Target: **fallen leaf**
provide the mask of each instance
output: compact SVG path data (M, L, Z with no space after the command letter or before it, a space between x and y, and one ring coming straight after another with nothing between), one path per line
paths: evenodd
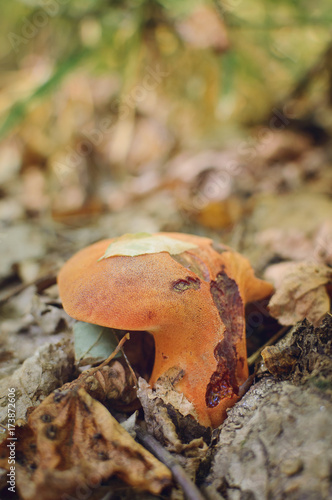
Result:
M291 263L287 262L273 265L267 268L265 274L265 278L274 283L276 290L269 304L270 315L277 319L283 325L292 325L306 318L312 323L317 326L322 318L330 309L330 299L325 286L332 280L332 271L329 267L309 262Z
M332 211L332 201L326 196L321 194L298 191L275 195L258 195L253 198L253 211L246 227L246 232L242 245L246 250L246 254L254 268L262 271L270 262L289 261L309 261L319 264L327 264L331 263L332 247L332 228L329 215Z
M18 457L16 473L17 487L23 500L32 500L36 498L43 500L58 500L61 496L77 494L78 490L84 486L95 489L111 477L115 476L134 487L158 494L171 483L171 472L130 436L120 425L103 405L89 396L83 388L78 388L74 391L52 394L36 409L31 413L27 426L20 430L20 438L17 442L16 452ZM6 445L2 445L0 449L1 458L0 465L8 469L7 450Z
M108 404L111 402L114 409L121 410L134 403L137 399L134 379L131 370L123 360L123 364L119 361L115 360L100 368L92 368L83 372L78 378L71 382L66 384L55 392L62 395L62 392L74 391L79 387L83 387L88 393L92 397L103 403Z
M114 351L118 344L118 341L114 335L113 330L109 328L96 325L80 321L75 323L73 328L74 334L75 359L79 366L84 366L84 365L101 363L104 360ZM119 352L115 357L122 356Z
M16 398L16 419L25 419L27 408L36 406L52 391L61 385L72 377L75 369L72 343L67 341L63 341L56 344L47 344L38 349L36 353L25 361L22 366L11 375L2 379L0 383L0 423L7 423L7 407L8 387L15 388Z
M11 274L13 265L28 259L30 260L34 259L35 260L40 259L45 253L46 243L40 228L31 224L25 222L6 228L3 232L5 237L1 239L0 252L0 277L4 277Z
M30 311L36 324L40 327L44 335L51 335L62 329L66 329L64 325L70 324L72 321L60 306L59 300L51 300L46 296L42 296L36 293L33 297Z
M112 242L106 250L105 254L98 260L100 260L115 256L136 256L146 254L150 254L163 252L167 252L171 254L179 254L191 249L197 248L197 245L162 235L154 235L147 233L139 233L135 234L127 234L113 240Z

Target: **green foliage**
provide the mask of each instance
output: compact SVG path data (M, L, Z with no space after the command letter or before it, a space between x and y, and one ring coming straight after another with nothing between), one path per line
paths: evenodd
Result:
M190 123L190 133L194 133L193 139L231 122L240 123L256 120L268 112L276 101L286 95L308 68L312 65L329 41L332 16L329 0L309 2L257 0L247 3L242 0L207 1L145 0L109 1L103 0L46 0L42 4L38 0L3 2L0 28L3 39L0 55L5 71L9 72L20 69L31 56L43 58L53 67L48 80L25 95L23 100L18 94L3 117L2 137L23 121L36 101L50 97L69 74L78 70L78 64L91 75L115 74L120 81L119 98L144 79L147 67L155 67L158 63L170 73L158 86L158 94L172 104L168 119L175 132ZM198 48L186 43L179 34L178 23L189 16L198 5L208 5L214 8L225 25L230 42L229 52L221 54L210 48Z
M74 334L75 356L76 360L80 365L95 364L99 363L108 358L118 345L118 342L112 329L84 322L77 322L74 326ZM119 352L114 358L121 356Z

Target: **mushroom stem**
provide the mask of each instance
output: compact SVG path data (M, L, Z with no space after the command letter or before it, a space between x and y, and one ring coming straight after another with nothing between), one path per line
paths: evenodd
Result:
M175 366L184 370L184 377L176 383L175 388L184 394L188 400L192 402L202 424L207 426L219 424L226 415L226 408L232 405L237 399L237 388L248 376L245 363L238 368L239 354L232 344L232 338L225 339L225 327L210 291L210 283L202 283L198 295L196 291L187 291L181 304L182 312L177 314L177 323L172 325L167 324L160 327L153 334L157 340L154 366L150 381L151 386L169 369ZM224 366L224 359L228 356L231 364ZM238 334L240 347L242 340L242 336ZM227 353L219 353L220 348ZM213 391L217 392L214 396Z

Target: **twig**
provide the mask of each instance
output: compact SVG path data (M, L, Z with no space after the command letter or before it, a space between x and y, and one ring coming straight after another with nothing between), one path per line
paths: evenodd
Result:
M144 431L138 424L135 428L135 432L138 440L142 444L163 463L170 469L176 482L181 486L187 500L205 500L205 498L195 484L191 480L182 467L178 463L174 457L150 434Z
M130 334L128 332L119 342L117 346L108 358L99 365L92 369L93 370L87 370L85 374L89 377L98 371L110 362L118 353L122 348L123 344L130 338ZM81 382L85 381L85 377L82 377L82 381Z
M238 393L239 398L242 398L244 396L251 386L254 380L255 376L254 374L250 374L248 378L239 388L239 395Z
M1 305L25 290L27 288L33 285L37 286L37 292L39 293L48 288L56 283L56 275L45 275L47 276L40 277L30 282L18 285L6 294L0 298L0 305Z
M123 356L130 371L133 377L134 383L134 388L138 389L138 381L135 373L127 356L122 346L121 347L121 351ZM117 336L115 332L113 332L113 334L118 342L119 344L119 341Z
M331 66L332 48L332 41L327 46L324 51L310 68L306 72L302 77L297 83L295 87L286 98L286 103L293 99L297 99L303 96L304 93L314 78Z
M283 336L288 331L290 327L286 326L282 328L274 335L262 346L253 354L248 358L248 363L249 367L254 365L259 358L263 349L268 346L272 345Z

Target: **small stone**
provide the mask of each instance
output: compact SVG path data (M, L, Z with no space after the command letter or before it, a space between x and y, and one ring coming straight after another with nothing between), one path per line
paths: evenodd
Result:
M303 462L299 457L295 457L293 458L289 458L283 461L281 465L281 471L288 476L292 476L298 473L302 470L303 466Z

